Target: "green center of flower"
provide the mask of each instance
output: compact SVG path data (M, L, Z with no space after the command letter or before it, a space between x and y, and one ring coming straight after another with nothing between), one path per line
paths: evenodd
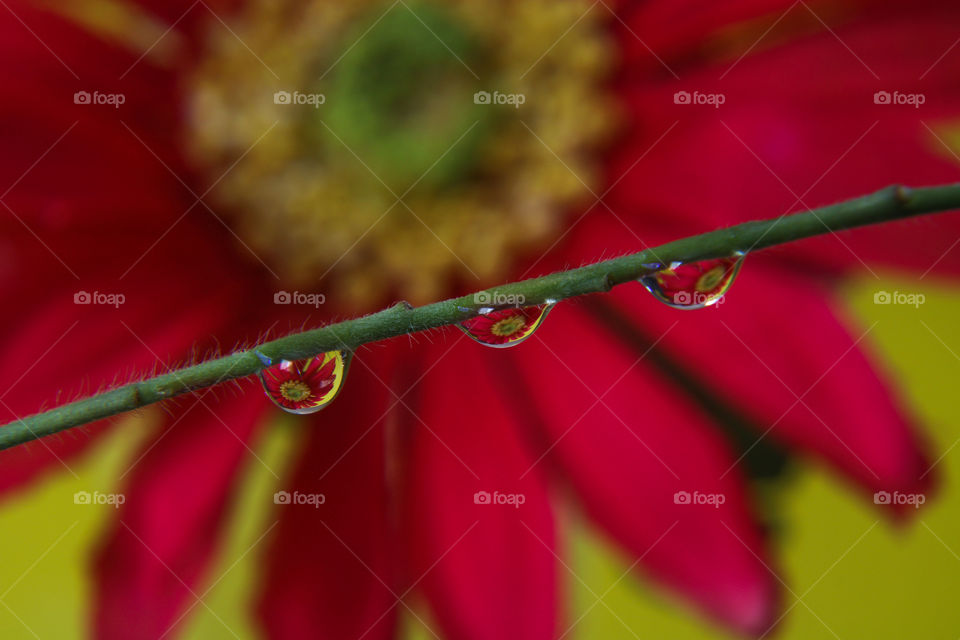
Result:
M490 331L495 335L501 337L508 337L513 335L520 331L526 325L526 321L524 317L520 315L505 318L492 325Z
M196 167L210 174L214 198L224 211L241 253L271 267L287 289L313 287L339 307L362 309L391 297L423 302L448 294L450 283L469 282L473 287L506 279L516 253L544 247L561 235L563 220L589 202L601 179L598 157L616 127L615 104L608 91L614 48L605 11L593 10L589 0L349 0L247 0L227 25L212 19L203 57L196 63L187 89L188 130L184 141Z
M321 89L331 96L324 109L305 112L314 131L322 136L323 147L337 149L343 156L355 153L399 195L416 182L420 187L440 187L459 179L474 165L487 128L496 111L474 101L475 73L482 65L477 43L465 26L441 6L411 2L408 10L402 7L386 12L373 29L368 28L384 11L379 6L344 37L340 49L348 52L321 83ZM356 162L354 158L343 157L343 162ZM332 132L344 143L339 145Z
M292 402L301 402L309 398L312 392L309 386L304 382L300 380L292 380L281 383L280 392L283 398Z
M722 283L728 269L723 265L718 265L701 275L695 286L697 292L702 293L708 293L716 289Z

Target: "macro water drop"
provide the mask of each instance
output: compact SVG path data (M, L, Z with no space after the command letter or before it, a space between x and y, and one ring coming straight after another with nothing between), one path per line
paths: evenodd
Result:
M659 300L673 308L688 310L704 308L721 302L733 283L742 265L744 254L740 253L730 257L686 263L675 262L653 273L640 278L639 282Z
M264 363L270 365L260 371L259 375L266 394L280 408L290 413L301 415L314 413L324 408L332 402L342 387L350 361L350 355L342 351L330 351L308 359L293 361L283 360L273 366L269 360L258 354Z
M495 348L505 348L514 346L526 340L537 330L550 310L555 306L553 303L536 306L481 310L481 314L463 321L458 326L470 337L481 344Z

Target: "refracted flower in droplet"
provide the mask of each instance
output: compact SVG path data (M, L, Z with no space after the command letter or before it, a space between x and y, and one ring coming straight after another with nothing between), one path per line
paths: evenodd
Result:
M496 348L504 348L516 345L530 337L539 327L554 304L517 308L494 309L460 323L459 327L469 336L479 343Z
M667 267L640 279L641 284L659 300L671 307L685 310L698 309L719 303L730 288L740 269L744 258L743 254L737 254L732 257L687 263L672 263Z
M332 402L341 389L348 368L350 357L346 352L332 351L304 360L292 361L284 360L277 364L263 369L259 374L266 393L275 404L285 411L296 414L309 414L319 411Z

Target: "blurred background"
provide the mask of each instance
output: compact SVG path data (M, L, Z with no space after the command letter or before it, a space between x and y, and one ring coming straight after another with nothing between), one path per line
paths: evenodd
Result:
M878 284L872 277L848 284L836 301L857 327L877 323L868 341L922 418L941 461L937 465L945 480L939 494L906 526L896 526L822 469L806 464L791 480L782 499L783 536L776 544L783 557L783 576L796 595L788 594L784 604L790 608L777 637L793 639L826 638L954 638L960 626L960 613L952 606L960 567L960 448L960 409L952 399L960 362L955 353L960 345L960 290L943 283L911 280L892 273L883 273L882 289L922 292L927 301L919 308L872 303ZM58 474L6 501L0 513L6 551L0 570L6 608L0 615L0 629L4 638L31 638L24 622L41 638L85 638L92 592L87 569L90 550L115 512L111 506L72 505L72 493L94 487L106 493L118 488L145 431L134 419L98 445L84 462L73 467L80 477ZM579 620L567 637L584 639L641 637L706 639L739 638L691 615L689 608L659 592L655 584L624 573L630 565L581 519L566 544L570 572L566 595L570 623ZM185 638L232 638L220 620L243 638L260 638L245 604L256 589L257 555L248 551L271 522L273 505L270 497L281 485L259 464L243 479L244 502L233 516L228 541L218 553L211 575L223 577L203 596L207 607L197 606L183 630ZM297 444L297 427L290 418L278 420L262 444L261 456L273 468L279 468ZM408 639L434 637L408 616ZM922 327L925 322L947 345ZM600 594L609 608L596 604Z
M613 322L588 301L569 302L552 313L531 345L483 356L453 328L362 349L335 407L311 419L282 414L251 384L220 390L209 400L230 432L185 401L156 407L0 454L0 638L309 638L369 625L350 605L381 589L353 560L385 560L383 585L425 557L441 567L397 609L401 637L522 637L527 622L554 638L905 638L956 639L960 634L960 407L955 399L960 370L960 212L812 239L750 257L727 302L692 316L663 306L634 284L603 298L667 358L650 358L609 401L670 463L651 459L606 415L584 419L575 446L547 457L560 440L590 394L562 385L567 368L597 385L620 374L627 346L601 341ZM898 183L921 187L960 178L960 10L940 2L713 0L212 1L92 0L70 3L0 0L0 61L10 76L0 89L0 307L0 422L100 388L294 330L366 313L403 299L419 304L617 255L728 225L822 206ZM770 439L735 474L696 479L729 495L726 507L706 516L670 499L677 490L698 489L657 464L693 473L725 467L770 426ZM420 426L386 419L366 442L366 413L384 400L374 377L399 391L425 384L409 401L443 437L427 446ZM513 483L533 498L527 509L504 516L470 502L472 492ZM333 504L307 517L277 504L273 494L300 486L325 491ZM476 536L448 558L419 542L482 521ZM878 488L922 493L924 506L895 513L869 500ZM682 544L634 570L672 520ZM791 414L794 389L819 386L807 401L832 424ZM705 387L728 404L740 441L702 401ZM124 504L83 504L83 492L122 497ZM447 453L488 473L480 486ZM324 534L328 520L351 544ZM500 379L522 393L490 391ZM528 596L539 616L522 615Z

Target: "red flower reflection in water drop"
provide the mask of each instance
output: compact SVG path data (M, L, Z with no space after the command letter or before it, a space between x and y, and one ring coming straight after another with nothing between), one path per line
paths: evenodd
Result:
M480 343L495 347L503 347L512 346L525 340L537 329L553 305L542 305L533 307L515 308L498 310L471 318L462 322L461 326L468 335Z
M707 260L671 266L641 279L642 283L656 296L669 305L682 308L699 308L717 303L729 289L737 275L743 260L741 256Z
M311 413L320 409L332 400L341 385L339 379L343 374L343 355L339 352L329 352L319 356L299 361L283 361L279 364L264 369L261 373L261 379L268 396L279 406L285 410L295 413Z

